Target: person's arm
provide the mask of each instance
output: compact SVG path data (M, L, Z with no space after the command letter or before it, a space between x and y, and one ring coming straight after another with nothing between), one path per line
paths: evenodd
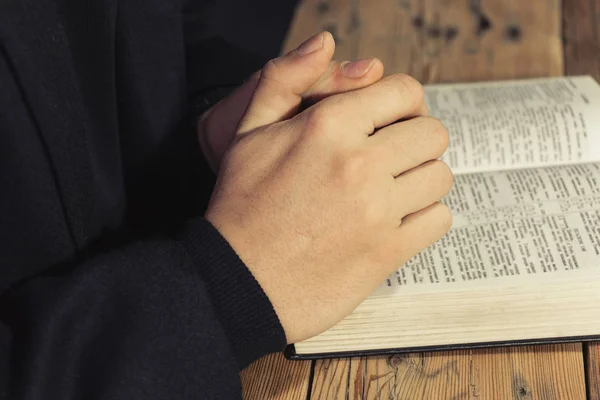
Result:
M4 293L1 299L0 346L0 376L11 378L4 396L12 399L45 398L226 398L240 398L238 370L258 357L326 330L350 312L389 272L447 232L451 218L447 208L437 202L451 187L451 175L442 162L433 162L447 147L447 131L432 118L414 117L426 113L421 87L408 77L392 76L366 88L327 99L292 118L285 119L325 71L333 53L333 38L326 33L311 38L295 53L272 62L263 74L237 132L238 139L225 159L216 190L204 218L195 218L169 236L140 239L123 247L36 276ZM292 86L274 84L290 77L302 75Z
M240 398L239 370L262 355L283 349L286 342L284 333L271 304L254 278L220 234L206 221L200 218L190 222L174 238L160 237L140 241L70 266L65 266L21 284L3 296L1 336L10 342L10 366L10 389L7 397L13 399L54 398L64 399L205 398Z

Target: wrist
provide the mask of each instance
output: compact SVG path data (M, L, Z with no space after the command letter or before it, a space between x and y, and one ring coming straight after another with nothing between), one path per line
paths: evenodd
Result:
M286 344L286 335L270 300L254 276L220 232L205 218L197 218L190 221L186 227L179 233L178 237L188 255L197 267L197 271L204 282L220 322L223 327L241 368L243 368L253 361L267 354L283 350Z

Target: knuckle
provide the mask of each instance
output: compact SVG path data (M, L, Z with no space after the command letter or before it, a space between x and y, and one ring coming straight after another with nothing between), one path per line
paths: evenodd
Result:
M313 107L308 114L307 119L307 124L309 128L309 132L315 133L320 132L318 133L328 132L330 131L335 121L333 119L329 107L326 106L326 104L320 104Z
M279 69L277 65L277 59L271 59L264 65L261 71L260 76L260 77L264 79L264 78L271 79L278 76L279 72Z
M396 74L396 80L399 86L399 91L402 96L406 96L407 92L413 101L413 106L415 109L422 105L425 99L424 88L416 79L408 75L404 74Z
M429 121L430 127L429 131L435 144L435 148L440 150L438 151L442 154L448 148L449 142L449 133L446 127L439 119L432 117L424 117Z
M449 134L446 127L439 119L428 116L417 117L416 122L419 124L417 137L421 140L427 142L426 147L430 149L435 149L435 155L440 156L445 152L449 144Z
M442 203L437 203L439 204L438 208L440 227L441 231L443 231L442 235L446 233L451 229L453 218L452 212L448 206Z
M360 179L364 173L366 163L367 163L365 155L360 152L355 152L342 158L337 169L338 181L345 185Z
M406 144L398 148L401 157L402 157L411 164L418 165L422 163L423 161L417 153L413 151L414 148L420 145L418 138L416 135L410 134L405 137Z
M287 90L289 89L293 90L294 86L294 82L290 81L289 74L286 74L283 68L281 68L281 60L278 58L274 58L267 62L263 67L260 73L259 84L265 86L273 87Z
M386 218L386 209L378 202L369 201L364 203L363 208L362 218L366 226L379 226Z
M449 191L453 184L454 176L452 171L448 164L440 160L433 160L432 163L432 167L434 170L434 174L445 189L446 192Z

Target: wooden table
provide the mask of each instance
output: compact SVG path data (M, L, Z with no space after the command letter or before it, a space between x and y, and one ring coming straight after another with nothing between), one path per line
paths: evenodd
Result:
M305 38L323 29L333 33L337 41L336 58L341 60L375 56L383 60L387 73L402 72L411 74L424 83L488 80L562 75L590 74L600 81L600 0L556 0L304 0L298 8L283 51L294 47ZM513 347L495 349L430 353L291 363L278 354L259 360L241 373L245 400L389 399L474 400L535 399L600 400L600 343L571 344Z

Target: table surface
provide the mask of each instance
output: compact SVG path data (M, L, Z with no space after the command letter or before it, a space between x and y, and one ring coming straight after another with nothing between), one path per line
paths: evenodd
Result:
M376 56L382 60L388 73L401 72L410 74L424 83L475 81L565 75L590 74L600 81L600 0L451 0L303 0L297 8L283 51L293 48L307 37L323 29L330 31L336 39L336 60ZM314 361L287 361L279 353L259 360L241 373L245 400L390 399L449 399L458 400L535 399L600 400L600 342L563 344L486 349Z

